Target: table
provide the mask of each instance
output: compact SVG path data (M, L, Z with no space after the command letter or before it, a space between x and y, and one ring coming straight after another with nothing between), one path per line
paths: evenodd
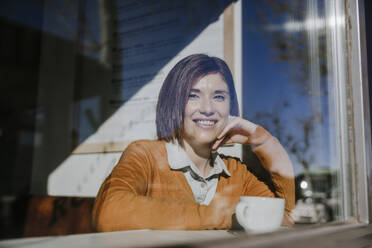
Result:
M103 233L81 234L76 235L60 236L37 238L28 238L8 240L0 241L0 247L13 247L30 248L39 247L37 248L50 247L56 248L77 247L83 248L106 247L110 248L113 247L160 247L185 244L189 243L221 239L233 239L237 237L237 235L231 232L224 230L183 231L153 230L134 230L132 231L123 231Z
M331 247L346 248L355 247L372 248L372 225L356 223L347 224L343 223L338 224L315 225L310 227L299 227L282 229L278 231L271 233L256 235L250 235L243 232L233 232L226 230L179 231L144 230L126 231L103 233L82 234L63 236L36 238L26 238L0 241L0 247L21 247L19 248L50 247L56 248L75 247L88 248L103 247L109 248L116 247L143 247L214 248L226 248L258 247L265 248L271 247L302 248L314 248Z

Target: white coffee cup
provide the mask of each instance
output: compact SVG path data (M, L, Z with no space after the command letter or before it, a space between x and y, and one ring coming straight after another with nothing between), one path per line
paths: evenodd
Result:
M277 230L281 225L283 219L285 204L285 200L282 198L256 197L252 196L241 196L239 202L236 207L236 216L239 223L248 233L260 233L271 232Z

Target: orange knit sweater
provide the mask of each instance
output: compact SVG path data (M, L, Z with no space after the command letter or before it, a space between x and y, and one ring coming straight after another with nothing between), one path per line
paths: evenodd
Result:
M182 171L171 170L167 160L167 155L164 141L150 140L135 141L127 147L113 171L103 183L98 193L93 212L93 224L97 231L110 231L136 229L180 229L187 230L210 229L226 229L231 227L234 207L238 202L241 195L275 197L267 186L248 171L245 165L235 158L223 158L231 177L220 176L215 196L208 206L196 203L191 189ZM264 167L270 171L279 196L286 199L286 213L287 217L294 205L294 190L293 169L287 154L276 138L270 136L261 144L255 147L253 151L260 159Z

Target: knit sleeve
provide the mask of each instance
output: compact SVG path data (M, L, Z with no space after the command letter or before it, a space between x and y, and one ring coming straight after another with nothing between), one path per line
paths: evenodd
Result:
M294 176L293 167L289 157L287 153L283 147L277 139L269 134L266 130L259 126L255 132L256 142L254 146L253 152L257 155L261 162L264 168L271 174L276 190L278 196L285 199L286 203L286 215L289 219L290 211L294 208L295 202L295 193Z
M219 229L228 228L231 224L232 209L222 208L218 209L210 206L205 206L192 202L185 202L178 200L165 198L165 199L154 198L146 195L147 190L151 181L152 173L150 157L147 150L137 143L132 143L123 154L119 162L110 175L103 183L98 193L93 211L93 225L97 231L111 231L137 229L174 229L185 230L208 229Z

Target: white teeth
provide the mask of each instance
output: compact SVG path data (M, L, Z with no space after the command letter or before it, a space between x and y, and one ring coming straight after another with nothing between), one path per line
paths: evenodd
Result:
M214 121L202 120L198 120L198 123L204 125L214 125Z

